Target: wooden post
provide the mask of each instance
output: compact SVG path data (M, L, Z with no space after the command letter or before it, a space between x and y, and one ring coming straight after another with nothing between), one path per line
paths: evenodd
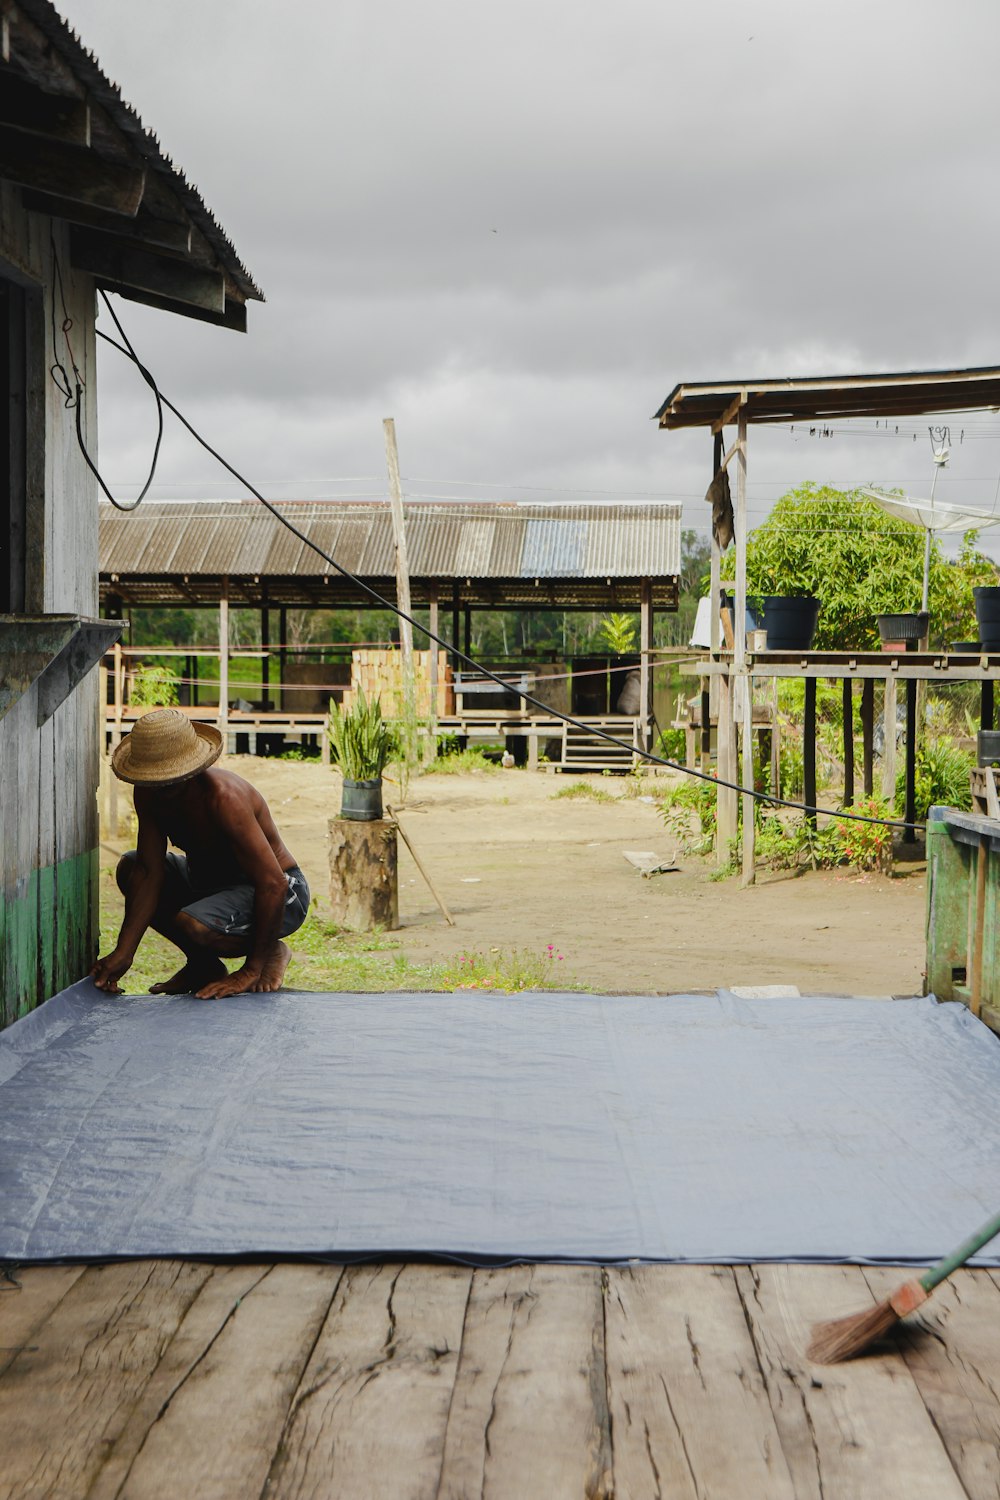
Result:
M883 724L884 734L882 776L882 796L885 801L892 803L895 797L897 752L896 727L897 703L897 680L893 675L885 679L883 713Z
M917 682L911 679L906 683L906 733L905 756L905 808L904 817L906 825L903 834L903 842L910 844L916 842L915 815L916 746L917 732Z
M277 700L276 707L280 710L285 710L285 686L287 671L287 608L279 607L279 632L278 661L279 681L277 691Z
M731 702L733 685L728 671L718 677L717 772L720 780L735 782L736 750ZM729 863L730 846L737 836L737 792L728 787L719 786L717 797L717 860L721 867Z
M844 769L844 805L851 806L854 802L854 748L853 725L853 684L851 678L845 677L842 681L842 698Z
M113 647L114 697L114 713L115 745L120 740L122 731L123 699L124 695L124 677L123 654L120 641L116 641Z
M458 583L454 582L452 586L452 622L451 626L452 664L453 670L457 669L459 664L458 658L460 631L460 600Z
M703 676L700 680L700 711L701 717L700 740L700 768L704 771L708 771L710 766L711 746L711 708L710 679Z
M734 514L734 539L736 552L735 609L733 650L734 670L740 685L740 692L734 696L733 707L742 710L742 736L743 764L741 785L753 792L753 769L752 682L747 673L746 604L747 486L747 464L746 451L747 429L745 400L740 403L737 421L737 478ZM755 878L755 801L752 795L744 794L742 804L743 821L742 882L744 886L753 885Z
M472 651L472 643L471 639L472 629L471 623L472 619L472 610L470 605L465 604L464 611L463 649L466 657L471 657Z
M651 657L653 634L652 579L645 578L640 581L640 693L639 748L649 751L651 747L653 708L653 677Z
M217 724L220 732L223 736L223 748L225 752L228 729L229 661L229 616L228 577L222 577L221 584L219 611L219 702Z
M429 643L430 654L429 659L429 681L430 713L433 731L438 713L439 647L437 639L432 639ZM429 597L429 624L431 637L436 637L440 634L438 594L437 585L431 585Z
M395 544L397 603L401 612L399 624L404 696L408 703L412 703L413 689L413 634L410 619L402 616L411 616L410 582L405 530L405 519L394 422L394 418L386 418L383 422L389 477L390 500Z
M805 694L803 740L803 763L804 801L808 807L815 809L817 802L816 763L816 679L808 676L805 680ZM806 818L815 828L817 821L815 812L806 812Z
M270 700L270 652L269 609L267 603L266 586L265 588L261 612L261 645L262 651L261 696L266 706Z
M873 772L874 752L873 743L874 721L874 679L867 678L863 679L861 712L863 757L863 778L864 796L869 797L873 796Z
M976 859L976 898L973 936L969 1007L972 1014L979 1017L981 1009L983 956L989 838L981 834Z
M771 752L771 774L770 781L771 789L777 796L781 796L780 777L780 727L778 709L778 679L774 678L771 684L771 715L772 721L770 754Z

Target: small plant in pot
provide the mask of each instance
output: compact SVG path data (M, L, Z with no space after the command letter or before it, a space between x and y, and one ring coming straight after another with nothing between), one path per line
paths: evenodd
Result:
M382 772L395 751L395 741L391 728L383 718L378 700L369 702L360 688L355 702L346 710L334 704L329 729L332 750L343 776L341 817L357 821L374 821L382 818Z

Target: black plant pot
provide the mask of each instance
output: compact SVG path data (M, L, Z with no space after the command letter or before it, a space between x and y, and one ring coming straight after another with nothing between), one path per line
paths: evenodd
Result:
M984 650L993 651L1000 649L1000 586L981 586L973 588L976 615L980 642Z
M985 767L1000 763L1000 730L979 731L977 738L977 762L980 767Z
M981 645L977 640L975 642L967 642L951 643L949 649L952 654L981 655Z
M819 612L819 600L813 596L771 596L763 598L763 627L767 633L767 650L797 650L810 648L816 632Z
M381 778L356 781L344 777L342 793L341 817L352 821L376 821L381 819L383 815Z
M918 642L926 636L929 624L929 612L916 612L914 613L888 614L879 615L877 620L880 638L883 643L893 643L897 642L910 643Z

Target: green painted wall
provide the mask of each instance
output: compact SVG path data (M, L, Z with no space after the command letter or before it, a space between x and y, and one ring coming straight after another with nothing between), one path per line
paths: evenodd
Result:
M40 869L0 896L0 1024L8 1025L54 993L84 976L94 960L98 918L98 850L92 850Z

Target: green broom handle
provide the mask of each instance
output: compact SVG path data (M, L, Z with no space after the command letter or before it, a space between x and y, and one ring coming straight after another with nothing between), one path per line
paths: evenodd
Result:
M919 1280L925 1291L929 1292L946 1279L986 1244L1000 1233L1000 1212L985 1223L955 1249L922 1275Z

